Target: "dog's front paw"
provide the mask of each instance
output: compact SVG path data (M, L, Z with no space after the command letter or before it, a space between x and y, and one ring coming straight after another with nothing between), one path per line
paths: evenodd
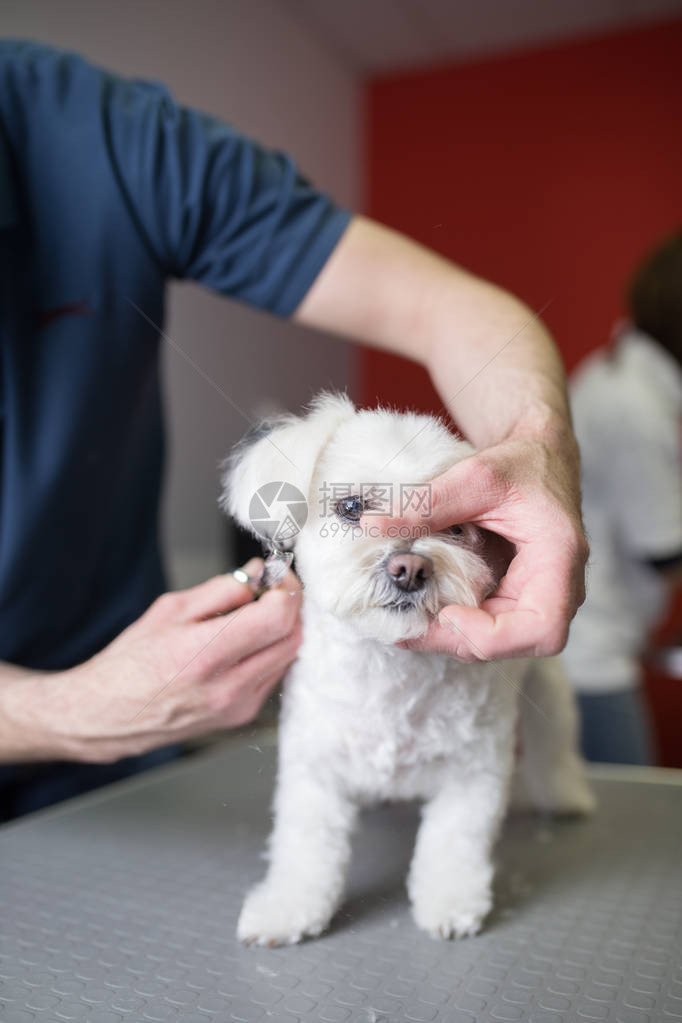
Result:
M237 934L239 940L248 945L254 944L272 947L300 942L303 938L319 935L328 925L335 908L332 900L292 886L273 885L266 880L254 888L247 896L238 921Z
M412 894L413 916L417 925L435 938L449 939L470 936L478 933L492 905L491 886L489 880L471 879L461 878L456 885L451 883L444 888L424 886Z

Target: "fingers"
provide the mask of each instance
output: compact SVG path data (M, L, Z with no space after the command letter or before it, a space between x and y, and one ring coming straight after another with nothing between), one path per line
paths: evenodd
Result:
M237 581L231 573L214 577L201 584L183 592L186 601L185 618L196 621L224 614L254 599L254 588L248 583ZM259 558L251 558L241 569L251 578L258 579L263 571L263 560Z
M545 640L546 624L539 614L529 609L516 609L493 615L482 609L451 607L441 612L440 618L446 633L450 633L460 659L470 661L480 660L484 661L516 657L533 656L538 645Z
M217 664L234 664L291 634L298 620L301 603L301 584L292 572L288 572L280 585L264 593L257 601L244 604L223 617L197 623L192 630L192 643L205 644L205 660L209 659Z
M251 719L258 711L269 694L281 679L296 656L302 639L302 630L299 622L289 635L252 655L230 668L226 679L209 682L209 699L216 710L225 712L231 723L237 723L234 718L239 717L241 723Z
M230 573L213 577L205 582L185 590L171 591L162 595L152 604L147 613L155 618L167 622L186 622L199 621L221 615L252 601L254 596L254 590L248 583L240 582ZM250 576L259 577L264 565L261 558L253 558L242 569Z
M538 590L539 581L534 579L534 584L521 594L515 603L503 598L486 602L482 608L449 607L440 612L439 625L444 631L433 638L443 647L448 646L454 649L456 656L463 660L486 660L530 656L550 656L559 653L566 643L570 621L574 612L569 611L565 601L561 600L543 599ZM450 642L445 638L449 632Z
M449 470L431 482L431 515L428 519L432 529L442 529L455 523L488 520L489 513L500 506L507 496L507 485L503 477L483 458L474 454L458 463Z
M198 621L223 614L251 601L255 594L257 583L263 573L264 563L262 558L251 558L240 570L255 583L238 581L232 574L217 576L195 587L175 594L184 601L183 616L188 620ZM301 592L300 582L293 571L289 570L276 588L283 589L289 592Z
M288 593L293 597L297 598L299 602L299 607L302 596L302 588L301 581L291 569L288 569L286 574L273 590L283 590Z
M402 641L397 644L401 648L432 653L443 653L465 663L472 663L486 659L482 656L472 652L471 644L463 641L463 636L460 631L449 625L449 615L466 609L458 607L449 607L440 612L440 620L434 621L424 635L414 639Z
M450 606L441 610L438 620L420 640L408 644L410 648L447 653L465 662L531 656L550 656L559 653L567 641L569 624L582 599L583 592L581 564L567 551L557 552L552 545L529 544L514 559L507 574L494 594L484 602L481 608Z
M386 535L393 528L404 526L422 527L426 525L434 532L458 523L480 521L502 502L506 493L506 486L501 476L479 456L473 455L463 460L422 487L414 486L415 497L407 508L395 507L391 516L371 516L371 525ZM364 518L359 523L364 525Z
M563 643L550 643L547 638L547 622L535 612L527 609L507 611L494 616L481 609L455 606L443 609L440 613L438 622L432 624L425 636L405 644L411 649L441 653L445 653L465 663L533 656L546 656L559 652Z

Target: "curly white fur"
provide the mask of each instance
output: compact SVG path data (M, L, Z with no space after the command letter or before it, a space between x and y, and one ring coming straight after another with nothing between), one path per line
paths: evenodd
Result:
M524 750L523 772L527 800L544 809L586 813L594 805L575 746L575 713L570 691L555 662L462 664L445 655L411 651L392 644L422 634L440 608L453 603L476 605L494 585L477 529L466 525L459 535L384 536L347 524L321 496L338 483L359 494L362 484L424 484L473 450L435 418L385 410L357 411L346 397L326 394L318 398L305 418L287 417L271 426L271 432L233 456L225 480L224 506L248 528L251 496L263 485L276 479L293 483L308 497L309 517L295 540L297 569L304 583L304 641L286 680L280 730L279 767L267 876L247 896L237 928L241 940L263 944L292 943L325 930L342 898L352 831L359 808L381 800L420 798L426 802L407 883L416 923L434 936L453 937L476 933L491 906L491 851L506 805L514 758L518 696L522 683L532 686L532 697L521 701ZM391 554L407 552L428 558L434 570L421 589L408 593L398 590L386 567Z

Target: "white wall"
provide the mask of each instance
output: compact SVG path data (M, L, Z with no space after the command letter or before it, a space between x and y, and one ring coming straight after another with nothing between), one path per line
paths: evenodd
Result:
M345 204L357 206L360 158L360 86L352 73L276 0L39 0L1 0L0 32L3 36L31 38L72 49L121 73L164 81L180 101L219 116L266 143L293 152L306 175ZM199 368L200 373L166 344L164 353L168 415L169 455L163 526L171 577L177 586L196 581L223 568L224 524L216 506L219 461L249 425L228 399L249 413L266 403L294 410L322 386L353 388L354 353L344 343L316 335L218 297L195 286L182 284L171 286L165 331Z

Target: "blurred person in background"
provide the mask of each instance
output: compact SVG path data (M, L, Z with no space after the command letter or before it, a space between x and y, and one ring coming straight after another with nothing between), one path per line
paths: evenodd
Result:
M563 660L579 696L583 725L583 751L590 760L617 763L648 764L655 761L640 662L650 631L664 616L672 590L682 579L682 232L661 243L636 270L627 294L630 322L621 326L611 347L593 353L579 368L572 382L571 399L574 427L581 450L584 520L591 549L586 601L574 620Z

